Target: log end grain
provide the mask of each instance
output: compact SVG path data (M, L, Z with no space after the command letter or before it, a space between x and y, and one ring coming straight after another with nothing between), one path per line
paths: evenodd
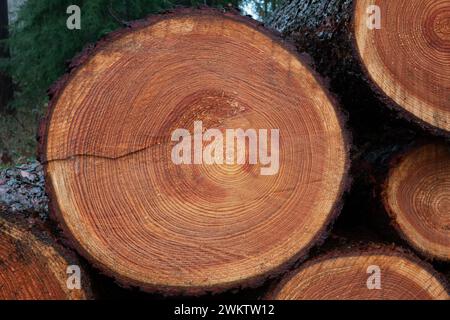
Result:
M385 207L392 219L394 225L408 242L426 256L446 261L450 261L450 148L444 144L426 144L408 151L398 159L390 171L384 187L383 200Z
M149 19L108 37L76 62L76 68L54 87L49 115L41 132L41 158L45 163L48 190L57 219L77 249L103 271L125 285L135 285L145 290L169 293L190 293L215 292L230 287L251 285L275 274L306 254L310 247L324 237L327 228L340 210L340 197L347 185L348 145L341 115L334 102L315 75L296 53L270 32L248 18L209 10L183 10ZM261 175L261 164L219 164L175 165L171 160L171 134L177 127L193 131L193 122L199 119L207 129L280 129L279 170L276 175Z
M447 135L450 131L450 34L448 25L450 20L450 2L446 0L381 1L377 0L357 0L354 7L354 34L357 52L364 68L377 90L386 95L393 105L402 111L408 118L412 118L434 130ZM379 13L371 9L375 4L379 9ZM376 26L375 19L379 18L380 25Z
M420 300L425 299L448 300L449 296L446 283L431 267L402 250L382 246L377 248L359 249L343 249L334 251L309 261L284 280L269 293L267 299L292 300ZM374 278L375 272L379 272L379 282Z

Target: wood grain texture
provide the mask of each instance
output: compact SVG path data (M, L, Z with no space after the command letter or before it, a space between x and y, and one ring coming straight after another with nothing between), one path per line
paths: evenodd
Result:
M283 300L448 300L449 296L446 281L429 266L405 251L397 248L379 246L365 249L351 249L343 248L323 255L307 262L285 279L268 294L267 298ZM368 290L367 281L372 273L366 272L370 266L378 266L380 271L381 289Z
M448 103L450 90L449 11L450 1L446 0L303 0L286 0L276 11L269 20L270 26L281 32L284 37L292 39L300 52L305 52L313 57L317 70L325 77L330 78L331 88L339 95L343 102L343 106L351 112L350 118L368 116L363 112L375 107L396 110L398 115L419 125L432 133L448 137L450 133L450 108ZM378 5L381 10L381 29L369 29L366 24L369 18L368 5Z
M41 130L41 159L46 163L47 185L57 219L77 249L103 271L125 285L135 285L145 290L192 294L254 284L278 273L291 263L304 256L311 246L324 238L328 226L340 209L339 199L346 186L346 173L348 165L346 135L335 103L316 76L291 48L256 22L234 14L204 9L200 10L179 10L133 24L131 28L115 33L84 53L73 63L76 67L54 87L49 114ZM170 152L174 144L170 139L173 129L185 128L191 131L194 120L202 120L205 128L280 129L280 171L271 177L259 175L260 165L173 165Z
M417 147L401 156L397 163L390 171L384 187L383 198L384 205L391 217L395 226L407 241L422 253L429 257L446 261L450 261L450 149L448 145L433 143Z
M396 103L416 117L434 127L450 132L450 0L417 0L397 1L375 0L358 0L355 5L354 20L354 29L358 52L365 67L370 77L379 88ZM367 26L368 13L367 8L371 5L377 5L381 12L381 29L370 30Z
M77 262L71 254L65 251L59 246L45 238L36 236L30 231L25 229L0 217L0 300L72 300L87 299L91 297L91 293L88 279L83 272L81 274L82 288L70 290L67 286L68 275L66 272L69 265L77 264Z

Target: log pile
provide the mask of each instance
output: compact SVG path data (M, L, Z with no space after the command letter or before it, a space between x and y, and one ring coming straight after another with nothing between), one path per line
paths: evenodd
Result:
M448 40L445 25L448 0L397 1L387 9L387 1L287 0L268 22L286 38L245 16L206 8L177 10L136 22L89 47L73 60L69 72L50 89L50 106L39 133L39 155L43 168L51 215L63 234L58 235L98 270L125 287L136 286L146 292L193 295L271 284L271 290L258 293L264 299L450 299L445 277L438 273L448 269L450 241L449 148L447 137L450 130ZM362 241L351 233L354 225L347 222L372 207L379 216L386 215L404 240L384 238L381 232L374 243L363 247L338 243L336 234L326 240L344 205L343 214L337 221L337 230L345 228L347 241ZM367 24L368 7L375 5L381 12L381 29ZM373 233L390 227L388 223L378 221L375 228L361 217L358 226ZM405 20L393 20L400 10ZM349 192L349 178L356 180ZM417 41L412 41L419 29L421 33Z
M58 220L75 247L91 262L123 284L166 293L189 293L215 292L238 285L243 286L253 285L281 272L293 262L304 257L311 246L322 240L340 208L340 198L347 185L346 174L348 165L347 138L338 108L318 78L295 52L274 35L251 20L237 15L204 9L178 11L135 24L132 28L110 36L76 61L77 67L54 88L49 114L42 129L41 158L44 163L49 194ZM258 145L250 143L229 146L229 130L253 131L259 135ZM273 163L269 166L255 156L253 146L267 148L260 130L271 136L270 151ZM174 136L179 129L192 134L179 163L173 156L180 139ZM207 163L208 129L215 130L213 163ZM272 130L282 133L279 142ZM239 154L244 151L242 164Z

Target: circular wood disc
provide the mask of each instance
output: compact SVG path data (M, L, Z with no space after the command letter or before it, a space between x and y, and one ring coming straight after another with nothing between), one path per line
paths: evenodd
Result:
M344 253L337 251L312 260L305 264L300 269L280 283L269 295L268 299L287 300L411 300L450 299L445 285L440 277L435 275L435 271L415 258L408 255L399 250L384 248L377 249L355 250L351 252Z
M74 299L88 299L88 294L87 281L82 273L81 281L82 289L69 289L67 285L68 276L67 267L73 264L73 261L58 251L49 243L42 239L39 239L30 232L22 229L0 218L0 300L44 300L55 299L59 300Z
M383 196L385 207L392 217L396 226L405 238L415 247L428 256L450 261L450 146L441 144L428 144L415 149L406 154L390 172L385 188Z
M339 199L344 187L347 167L347 150L342 126L335 106L307 66L275 37L250 19L211 10L183 10L150 19L109 37L78 62L79 67L58 85L44 133L43 158L46 162L47 180L59 220L80 251L103 270L123 283L136 285L147 290L162 290L168 293L212 291L244 284L266 276L302 255L316 241L320 239L337 211ZM272 155L279 157L279 171L271 175L261 175L261 162L252 165L247 157L244 164L174 164L170 155L178 141L171 141L171 134L182 127L193 134L194 121L202 121L204 130L216 128L225 135L227 129L279 129L279 150ZM249 143L244 150L249 155Z
M449 133L450 127L450 0L398 0L394 1L380 0L357 0L355 7L355 35L358 51L362 61L370 77L380 90L399 106L411 114L422 122ZM376 13L368 7L374 4L380 8L380 29L368 27L368 20L373 22L372 26L375 26Z

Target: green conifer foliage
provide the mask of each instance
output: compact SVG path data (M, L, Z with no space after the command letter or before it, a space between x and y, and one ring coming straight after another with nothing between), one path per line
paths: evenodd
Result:
M245 8L251 8L252 13L258 15L261 10L261 3L265 2L276 3L271 0L26 0L17 13L17 19L10 27L10 35L6 43L9 48L10 58L0 58L0 68L12 76L15 86L14 98L10 103L9 114L0 114L0 156L4 152L11 154L14 159L33 156L35 148L35 133L37 128L38 120L44 112L47 98L46 92L50 85L66 72L67 64L87 44L96 42L100 38L110 32L123 26L123 22L139 19L151 14L178 6L191 6L206 5L214 7L226 7L230 6ZM81 30L69 30L66 25L69 15L66 8L71 5L78 5L81 10Z

